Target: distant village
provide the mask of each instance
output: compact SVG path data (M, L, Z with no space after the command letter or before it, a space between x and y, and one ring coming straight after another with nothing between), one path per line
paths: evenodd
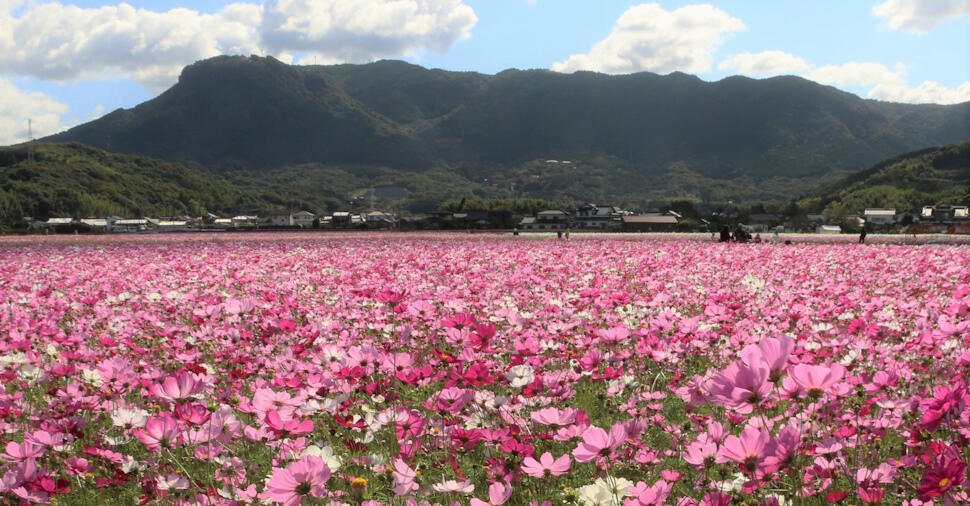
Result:
M527 232L597 231L602 232L683 232L715 231L725 224L736 225L751 233L795 231L827 234L854 233L863 228L873 232L970 234L970 214L967 206L939 204L926 206L917 212L902 212L889 208L869 208L847 217L839 224L828 224L822 214L809 214L797 220L780 214L754 213L743 217L717 217L686 220L676 211L633 213L614 206L588 203L570 211L556 209L542 210L531 216L516 215L510 211L485 211L443 212L402 216L379 210L361 213L344 211L322 216L306 211L267 216L241 215L229 217L210 214L199 217L179 216L130 218L114 216L95 218L54 217L45 221L23 218L30 231L36 233L133 233L211 231L286 230L507 230Z

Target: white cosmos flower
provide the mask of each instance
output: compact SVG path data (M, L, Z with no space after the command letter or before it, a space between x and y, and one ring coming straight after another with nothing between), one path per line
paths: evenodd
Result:
M447 480L440 483L436 483L432 487L435 491L443 493L452 492L463 493L467 494L473 492L475 487L470 481L459 482L455 480Z
M334 472L340 468L342 464L342 460L339 456L335 455L331 446L325 443L320 443L320 446L314 445L308 446L303 452L301 456L314 456L322 459L329 469Z
M124 428L138 428L142 427L146 424L149 414L146 410L139 409L118 408L111 412L112 421L114 426Z
M527 364L524 364L511 367L505 376L509 380L510 384L513 388L522 388L534 382L535 378L533 368Z
M629 495L629 488L633 483L623 478L615 478L608 481L599 477L593 484L578 488L579 498L585 506L619 506L623 503L622 499Z

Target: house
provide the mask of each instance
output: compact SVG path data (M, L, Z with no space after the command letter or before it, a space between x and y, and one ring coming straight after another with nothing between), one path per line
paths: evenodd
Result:
M113 232L138 232L148 230L150 224L147 219L141 218L143 219L125 219L115 220L111 225L110 230Z
M526 216L519 222L518 227L524 230L537 230L536 223L536 218L533 216Z
M674 231L678 223L677 217L667 214L651 213L653 214L631 215L623 216L621 228L623 232L667 232Z
M545 210L537 213L533 230L540 230L563 231L569 226L569 214L559 210Z
M292 215L288 214L284 215L273 215L268 218L266 223L270 226L275 227L287 227L293 225L292 220Z
M299 211L290 215L289 216L290 225L297 226L304 228L308 228L312 227L313 223L316 218L316 214L306 211Z
M108 219L102 218L87 218L85 219L81 219L80 223L88 227L93 230L102 232L108 230Z
M841 234L841 227L837 225L821 225L816 228L816 233L821 234Z
M587 203L575 211L573 218L574 225L578 228L601 230L619 228L621 221L621 210L613 206L598 205L590 203Z
M923 221L929 221L939 223L951 223L959 221L970 221L970 208L967 206L961 206L945 205L924 206L921 213L920 218Z
M369 227L386 228L393 226L396 222L396 221L393 215L380 211L372 211L363 216Z
M240 215L232 218L232 226L235 228L257 228L259 221L258 216L246 215Z
M71 224L75 221L71 218L49 218L45 224L49 227L59 227L72 225Z
M158 220L153 224L157 230L161 232L170 232L185 231L190 228L190 221L186 220L169 220L165 219L163 220Z
M888 225L896 222L896 208L866 208L863 214L863 218L866 223L877 225Z
M334 212L332 215L331 222L332 226L336 228L341 228L346 227L351 225L351 212Z
M232 227L233 223L231 218L215 218L212 222L212 227L219 229L227 229Z

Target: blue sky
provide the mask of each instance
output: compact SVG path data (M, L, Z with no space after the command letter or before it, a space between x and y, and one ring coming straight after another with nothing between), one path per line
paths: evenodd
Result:
M242 0L227 10L228 1L138 0L123 5L95 0L77 0L60 2L0 0L0 144L22 141L27 117L35 117L36 134L47 134L91 119L119 107L132 107L174 84L181 67L198 59L224 53L267 54L298 63L364 62L382 58L401 58L427 67L495 73L507 68L551 68L558 71L592 70L609 73L686 71L711 81L735 74L763 77L793 73L870 98L903 102L955 103L970 100L970 0L726 1L707 2L663 1L657 3L599 0L399 0L393 8L383 0Z

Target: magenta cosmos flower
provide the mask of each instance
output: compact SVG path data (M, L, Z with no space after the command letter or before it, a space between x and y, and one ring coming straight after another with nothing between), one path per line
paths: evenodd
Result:
M927 500L942 496L951 488L961 486L965 480L966 472L968 465L959 459L959 453L955 451L949 451L939 457L930 465L926 469L918 489L920 499Z
M528 475L537 478L541 478L547 476L560 476L568 472L571 463L569 455L565 454L557 459L549 452L545 452L540 457L538 461L531 457L527 457L523 460L522 471Z
M273 473L263 493L259 494L261 499L273 501L288 506L298 506L304 496L321 497L326 493L325 485L331 475L331 471L321 458L314 456L305 456L299 460L292 463L285 468L276 468Z

